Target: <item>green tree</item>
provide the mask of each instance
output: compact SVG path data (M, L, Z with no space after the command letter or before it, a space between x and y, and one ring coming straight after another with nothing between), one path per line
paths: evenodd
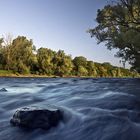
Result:
M54 68L55 73L53 74L60 76L70 76L72 72L73 68L73 66L72 59L70 55L67 55L63 52L65 51L59 50L55 55L53 60Z
M12 35L10 34L6 34L8 35L2 36L4 37L0 39L0 53L1 63L1 67L4 69L9 70L10 60L10 50L11 52L10 48L12 43Z
M2 46L3 40L3 38L0 38L0 69L3 69L4 61L3 48L3 44Z
M96 71L95 66L93 61L87 61L87 64L88 76L96 76Z
M98 24L95 28L88 30L91 34L91 36L95 36L97 38L98 42L99 43L104 41L109 50L110 49L116 48L120 50L116 54L117 57L121 57L125 63L125 61L127 61L131 64L133 68L140 72L140 42L139 44L140 36L140 1L138 0L119 0L111 4L106 5L103 9L97 11L97 16L96 20Z
M113 77L113 75L112 71L114 68L110 63L106 62L105 61L102 65L106 70L106 75L110 77Z
M87 66L87 59L86 58L82 56L77 56L79 57L75 57L73 60L74 68L74 73L79 76L83 76L82 75L85 76L85 72L86 73L88 73L86 68ZM83 73L83 71L84 71L84 72ZM83 74L84 74L84 75L83 75Z
M78 68L78 76L88 76L88 70L84 67L80 65Z
M32 40L28 40L26 37L22 36L19 36L15 39L14 39L10 48L10 69L16 71L14 72L25 73L30 73L31 70L35 60L35 54L32 52L35 50L35 46L33 44Z
M40 48L39 50L38 48L37 55L38 65L40 73L45 74L51 75L54 74L53 65L52 61L54 57L55 52L50 49L46 48Z

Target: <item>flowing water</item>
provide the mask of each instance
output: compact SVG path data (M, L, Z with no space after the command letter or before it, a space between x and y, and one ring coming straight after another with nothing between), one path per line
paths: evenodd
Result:
M97 79L87 78L0 78L0 88L6 88L8 92L0 92L0 140L140 140L140 79L107 79L101 78ZM49 104L54 105L64 111L64 120L60 122L58 126L47 131L39 129L33 130L28 131L20 128L11 126L9 122L14 113L18 108L30 106L35 106L44 107Z

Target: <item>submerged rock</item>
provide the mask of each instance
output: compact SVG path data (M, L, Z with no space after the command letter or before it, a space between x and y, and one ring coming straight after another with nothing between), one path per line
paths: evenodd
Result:
M8 91L4 88L2 88L1 90L0 88L0 92L6 92Z
M60 121L63 117L62 116L62 112L58 109L50 107L46 109L42 108L32 107L26 107L24 108L18 109L13 116L13 117L10 121L10 123L14 126L24 127L27 128L31 129L40 128L47 130L55 126L57 126Z

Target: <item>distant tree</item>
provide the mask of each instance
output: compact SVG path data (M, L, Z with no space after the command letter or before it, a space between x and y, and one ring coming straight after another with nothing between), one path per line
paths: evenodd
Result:
M93 61L87 61L87 66L88 76L96 76L96 71L95 66Z
M39 69L40 73L45 74L51 75L54 74L53 65L53 61L52 63L54 56L55 52L50 49L46 48L42 48L38 49L37 53L37 57Z
M77 56L79 57L75 57L73 60L74 65L77 67L80 65L86 67L87 63L87 59L86 58L82 56Z
M119 68L117 68L117 77L122 77L121 69Z
M111 70L111 77L117 77L117 70L115 68Z
M60 50L59 50L54 57L53 61L54 67L54 69L55 73L53 74L60 76L67 76L71 75L73 67L72 59L71 56L65 54L64 51Z
M4 61L3 58L4 60L3 56L4 58L3 51L3 47L2 42L3 44L3 38L0 38L0 69L3 69L4 62L2 61Z
M114 68L110 63L106 62L104 62L103 64L102 62L102 66L106 69L106 75L110 76L108 77L113 77L113 75L112 71Z
M83 56L78 56L78 57L76 57L73 59L74 69L76 75L82 76L82 75L85 76L85 73L88 73L86 67L87 67L87 59L84 57ZM83 72L83 71L85 71ZM84 75L83 74L84 74Z
M33 63L34 65L35 57L35 53L34 55L33 50L35 50L35 46L33 44L32 40L28 40L26 37L22 36L19 36L15 39L14 39L10 48L10 61L11 59L10 65L10 69L11 69L17 72L22 73L30 73L32 66Z
M96 70L97 77L100 77L101 75L100 69L101 65L100 63L94 62L94 66Z
M81 66L78 67L78 71L77 75L80 76L88 76L88 71L85 67Z
M11 34L7 34L1 38L0 41L0 51L1 55L0 53L1 60L1 64L2 64L4 69L9 70L10 60L10 51L12 50L10 50L12 42L13 38L12 40L12 35Z

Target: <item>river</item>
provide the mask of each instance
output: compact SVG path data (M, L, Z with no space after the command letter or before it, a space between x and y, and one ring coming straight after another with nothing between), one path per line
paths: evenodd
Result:
M8 92L0 92L0 140L140 140L140 79L122 78L119 79L115 78L114 79L110 78L0 78L0 88L6 88ZM64 120L60 122L58 126L47 131L39 129L33 130L28 131L20 128L11 126L9 122L12 117L14 113L18 108L30 106L35 106L44 107L49 105L53 105L63 110L64 114Z

